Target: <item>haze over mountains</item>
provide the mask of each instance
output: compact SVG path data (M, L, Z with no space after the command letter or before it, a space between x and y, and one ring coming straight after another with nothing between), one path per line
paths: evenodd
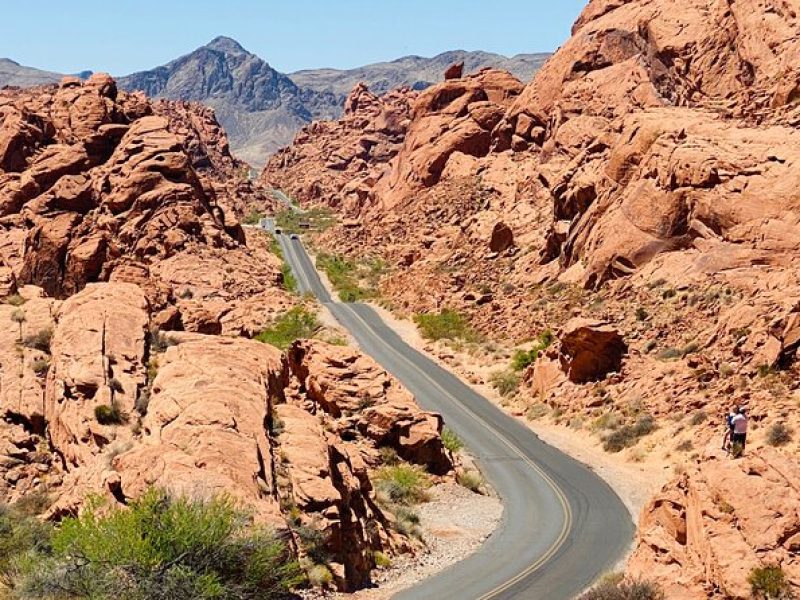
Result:
M255 168L261 168L269 155L279 148L289 144L299 129L313 120L340 118L346 94L359 82L364 82L379 95L403 85L422 90L442 80L444 70L451 64L464 61L467 74L490 66L504 69L527 82L550 55L545 53L518 55L510 58L487 52L452 51L430 58L410 56L393 61L373 64L350 70L322 69L301 71L286 75L272 68L265 60L249 52L230 37L218 37L205 46L158 67L119 78L119 88L129 91L141 90L151 97L198 101L214 108L218 119L228 132L232 150ZM0 86L11 85L23 87L57 82L62 75L19 65L11 60L0 59Z

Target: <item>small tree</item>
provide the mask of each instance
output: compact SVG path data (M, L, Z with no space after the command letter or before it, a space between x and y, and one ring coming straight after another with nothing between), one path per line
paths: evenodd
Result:
M16 309L11 316L12 321L18 324L19 328L19 335L18 337L20 344L23 340L23 324L26 320L25 312L21 309Z
M760 600L788 600L792 598L791 584L788 582L784 573L780 566L776 565L766 565L768 566L754 568L750 573L748 577L753 597Z

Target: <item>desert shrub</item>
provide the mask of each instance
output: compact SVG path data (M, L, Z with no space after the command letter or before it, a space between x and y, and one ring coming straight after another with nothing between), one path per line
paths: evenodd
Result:
M294 530L301 542L303 548L310 559L316 564L322 564L331 560L327 550L328 538L327 534L323 531L313 526L302 525L295 528Z
M289 264L284 262L281 266L281 279L282 285L286 291L293 293L297 292L297 281Z
M19 514L25 516L32 517L40 515L53 504L53 499L46 489L39 489L28 493L14 503L11 508Z
M106 510L97 503L88 507L79 517L66 519L54 533L49 551L37 551L31 554L14 578L14 588L23 590L28 598L86 598L131 600L150 599L161 600L234 598L244 600L282 597L292 587L303 581L301 571L284 542L271 532L254 526L251 518L239 510L228 499L194 500L172 497L160 491L151 491L124 510Z
M644 321L649 317L649 313L648 312L645 308L640 306L639 308L638 306L635 312L635 316L638 321Z
M521 379L519 374L512 370L495 371L490 377L490 383L493 388L496 389L501 396L506 397L512 396L518 391Z
M322 564L315 564L308 570L307 577L310 584L315 587L328 587L333 581L333 576L329 568Z
M783 446L789 443L792 439L792 430L782 422L779 422L772 425L767 432L767 443L772 446L777 447Z
M377 490L385 493L392 502L407 505L425 501L429 498L427 491L431 484L429 477L421 468L407 464L399 464L394 466L384 466L377 471L375 478Z
M456 311L449 309L444 309L438 313L418 314L414 316L414 320L418 326L423 337L429 340L435 341L444 339L451 340L479 341L480 337L471 327L465 317Z
M604 441L604 449L609 452L615 453L635 445L641 437L645 436L654 431L656 427L655 422L650 415L644 415L638 419L635 423L621 426L606 437Z
M421 530L419 526L420 522L420 517L415 511L408 507L403 505L395 505L389 508L393 513L395 517L394 528L400 533L408 536L421 537Z
M578 600L664 600L665 596L660 587L655 583L643 580L628 581L620 576L614 577L607 577L597 585L580 596Z
M445 426L441 434L442 442L446 449L455 454L465 446L457 434L452 430Z
M367 299L375 295L369 290L362 289L359 285L357 264L341 256L322 253L317 256L316 265L325 272L331 284L338 293L340 300L344 302L355 302Z
M34 334L25 337L23 344L26 348L36 349L49 354L50 352L50 348L53 335L53 328L45 328Z
M379 448L379 454L381 461L382 465L393 466L398 465L401 461L395 449L389 446L383 446Z
M706 412L702 410L697 410L692 416L689 423L693 426L698 426L706 421L707 421L708 417Z
M683 352L679 349L670 347L658 353L657 358L660 360L673 360L681 357Z
M459 472L457 475L457 482L462 486L476 493L481 493L484 483L483 478L479 472L472 470Z
M108 382L108 387L116 393L124 393L124 388L120 380L114 377L112 377Z
M36 555L47 555L51 550L51 539L53 532L52 526L37 519L31 514L26 514L26 510L20 510L19 505L11 506L0 504L0 586L15 587L24 564Z
M183 289L179 295L180 298L183 299L188 300L193 298L194 297L194 293L193 292L190 288L187 287Z
M158 329L154 328L149 331L148 338L149 347L151 353L158 353L166 351L168 347L176 345L178 343L175 338L167 335Z
M6 303L10 305L15 307L19 307L26 303L27 300L18 294L13 294L8 296L5 300Z
M513 355L511 368L517 372L525 370L537 360L541 353L545 350L552 344L554 337L550 329L541 333L535 345L529 350L519 350Z
M50 361L45 358L39 358L32 361L31 366L32 370L38 375L42 375L46 374L48 370L50 365Z
M621 424L619 415L613 412L607 412L593 420L591 427L593 431L616 430Z
M375 551L373 556L375 561L376 566L380 568L390 568L392 564L391 559L384 553L379 551Z
M102 425L118 425L125 422L125 417L116 402L106 405L105 404L96 406L94 410L95 417L98 423Z
M754 598L766 600L787 600L793 597L790 583L787 580L785 574L779 565L769 565L767 566L754 568L750 573L748 577L748 582L751 586L751 590Z
M299 306L291 309L276 319L271 326L256 336L257 341L269 344L283 350L297 340L311 337L319 327L316 315Z

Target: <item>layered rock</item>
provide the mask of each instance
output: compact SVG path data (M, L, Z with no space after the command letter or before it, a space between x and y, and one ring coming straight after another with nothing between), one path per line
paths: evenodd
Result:
M746 457L743 461L713 460L702 463L666 486L645 508L640 520L637 545L628 565L632 574L663 581L669 598L750 598L752 592L747 578L753 569L774 564L782 569L795 593L800 589L800 563L797 558L800 541L800 510L797 502L800 474L796 460L784 454L766 450Z

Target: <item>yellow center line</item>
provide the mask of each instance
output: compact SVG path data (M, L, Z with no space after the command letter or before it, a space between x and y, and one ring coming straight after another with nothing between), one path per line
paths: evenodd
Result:
M415 370L446 397L469 414L473 420L494 435L515 454L540 475L556 495L558 499L564 514L564 522L561 531L556 539L546 552L519 574L480 597L476 600L488 600L507 590L533 572L539 568L557 552L565 542L572 522L572 512L565 495L555 482L534 462L498 430L481 419L472 409L465 405L422 370L417 368L411 361L389 344L384 343L384 346ZM351 307L344 303L337 303L349 310L353 316L365 326L375 338L382 341L378 332Z

